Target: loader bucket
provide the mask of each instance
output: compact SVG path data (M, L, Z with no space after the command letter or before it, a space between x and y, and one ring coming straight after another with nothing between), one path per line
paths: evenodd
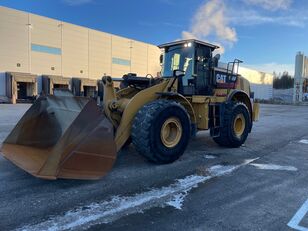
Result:
M47 179L67 178L74 179L97 179L103 176L111 169L116 157L116 146L114 140L114 135L113 126L102 111L96 104L94 100L79 97L63 96L48 96L38 98L21 119L3 143L1 151L5 157L19 167L31 174L37 177Z

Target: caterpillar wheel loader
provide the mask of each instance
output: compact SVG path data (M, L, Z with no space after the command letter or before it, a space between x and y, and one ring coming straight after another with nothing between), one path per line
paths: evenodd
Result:
M29 173L37 177L47 179L67 178L74 179L97 179L105 175L111 168L116 159L117 153L123 146L131 141L139 153L150 161L159 164L166 164L177 160L184 152L191 137L201 130L210 130L210 134L218 145L234 148L240 147L245 141L252 128L253 121L257 120L259 107L252 100L249 82L237 73L240 60L229 63L226 68L218 68L218 62L219 56L212 55L217 46L197 40L184 40L165 44L158 46L165 51L161 57L162 67L162 77L157 78L126 76L123 88L116 92L111 77L103 77L104 95L102 106L98 106L94 100L82 97L75 97L67 95L58 95L40 96L21 119L3 143L1 151L5 158Z

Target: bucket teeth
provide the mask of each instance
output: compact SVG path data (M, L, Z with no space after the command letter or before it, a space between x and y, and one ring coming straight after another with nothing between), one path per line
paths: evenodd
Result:
M40 97L30 108L21 119L6 139L3 144L1 151L5 157L19 167L33 175L41 178L52 179L62 178L79 179L97 179L103 176L111 169L116 158L116 146L114 140L114 135L113 126L102 111L96 104L94 100L78 97L60 96L48 96L46 97Z

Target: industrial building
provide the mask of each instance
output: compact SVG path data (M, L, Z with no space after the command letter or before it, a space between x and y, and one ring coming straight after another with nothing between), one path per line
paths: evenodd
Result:
M295 68L294 83L293 98L293 102L296 103L301 102L304 100L308 100L308 73L308 57L303 54L305 53L298 52L295 58Z
M241 65L234 67L234 71L236 72L245 78L250 82L251 91L254 92L254 97L255 99L268 100L273 98L273 81L274 77L273 74L263 72L255 70L250 68L244 67ZM223 68L228 68L228 64L220 62L218 65Z
M101 88L98 82L104 74L114 77L120 77L128 73L136 73L140 76L152 75L156 77L161 70L159 59L161 51L157 46L99 31L83 27L33 14L4 7L0 7L0 34L1 38L0 49L0 102L9 102L13 103L31 100L41 93L52 94L54 89L61 88L71 89L75 95L93 96L99 92ZM272 89L273 79L271 75L246 68L240 67L239 72L252 83L252 89L255 93L255 98L266 99L272 98Z
M273 74L262 72L248 68L241 66L240 66L238 72L250 82L250 85L251 89L254 93L254 97L257 99L261 99L268 100L273 98Z
M83 92L89 90L92 86L92 91L97 88L96 81L104 75L109 75L115 77L121 77L127 73L136 73L143 76L149 74L156 76L160 68L159 61L160 49L154 45L148 44L134 40L106 33L37 15L4 7L0 7L0 33L1 37L0 50L0 100L7 100L13 102L31 97L44 90L48 93L52 93L52 88L65 87L71 89L73 83L72 78L80 80L79 86L87 88L79 90Z

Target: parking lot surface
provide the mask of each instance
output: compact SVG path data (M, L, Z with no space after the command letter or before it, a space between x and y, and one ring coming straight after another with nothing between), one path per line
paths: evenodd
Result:
M308 230L308 106L261 105L260 121L255 124L244 146L236 149L228 149L217 146L212 140L208 132L200 132L191 141L184 155L177 161L168 165L153 165L137 154L132 144L120 152L113 170L105 177L98 181L88 181L66 180L48 181L35 178L16 167L1 156L0 161L0 230L107 230L278 230ZM30 105L23 104L15 105L4 105L0 106L0 144Z

